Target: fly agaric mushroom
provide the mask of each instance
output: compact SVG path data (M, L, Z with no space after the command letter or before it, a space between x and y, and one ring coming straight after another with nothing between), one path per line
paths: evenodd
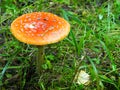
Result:
M17 18L12 22L11 27L11 31L14 36L20 41L25 43L33 45L37 45L38 49L38 53L36 61L36 68L38 73L40 73L42 68L43 67L41 67L44 61L44 45L55 43L61 40L62 40L69 34L70 30L70 25L66 20L51 13L45 12L35 12L31 13L25 14Z

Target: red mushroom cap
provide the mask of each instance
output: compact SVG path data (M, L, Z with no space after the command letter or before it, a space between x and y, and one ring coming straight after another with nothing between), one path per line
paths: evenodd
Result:
M12 22L11 27L11 31L14 36L19 40L22 42L29 44L36 45L44 45L48 44L55 43L63 39L69 34L70 30L70 24L64 19L60 17L59 17L56 15L46 12L35 12L31 13L25 14L19 17Z

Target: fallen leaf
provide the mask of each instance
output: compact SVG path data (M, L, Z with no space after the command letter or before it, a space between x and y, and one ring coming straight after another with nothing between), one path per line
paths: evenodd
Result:
M90 78L89 73L88 75L85 71L81 70L82 71L77 72L76 76L75 74L74 82L78 83L76 84L81 84L88 85L90 81Z

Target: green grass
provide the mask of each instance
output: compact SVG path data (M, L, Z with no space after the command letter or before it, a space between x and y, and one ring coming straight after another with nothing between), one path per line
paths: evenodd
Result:
M97 0L85 0L87 1L81 0L2 0L0 4L1 11L0 22L0 80L0 90L31 90L119 90L120 86L120 1L118 0L101 0L97 2ZM46 63L43 65L44 71L39 77L35 71L35 57L37 49L35 46L25 44L20 42L14 38L10 31L10 25L13 20L17 17L26 13L33 12L36 11L41 11L50 12L58 15L66 19L70 23L71 27L71 31L68 37L56 44L47 45L45 49L46 52L45 57ZM78 70L83 70L87 72L90 76L90 83L87 85L79 85L73 82L74 77Z

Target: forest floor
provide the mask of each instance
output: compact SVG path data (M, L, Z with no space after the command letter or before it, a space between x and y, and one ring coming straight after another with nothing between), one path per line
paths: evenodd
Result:
M1 17L0 24L0 90L119 90L120 88L120 0L93 0L85 0L87 1L81 0L2 0L0 4L1 11L0 12L0 19ZM71 25L71 30L67 38L57 43L48 45L45 48L45 63L43 66L43 71L40 76L37 74L35 66L35 59L37 49L35 46L26 44L20 42L14 37L10 31L10 26L13 20L23 14L33 12L41 12L41 11L54 13L55 14L66 19Z

